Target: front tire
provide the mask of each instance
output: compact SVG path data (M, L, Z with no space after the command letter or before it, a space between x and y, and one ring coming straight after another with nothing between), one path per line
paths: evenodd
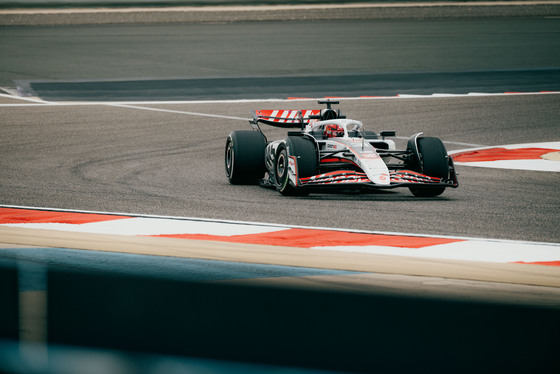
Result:
M255 131L249 131L241 130L230 133L226 141L225 154L225 165L226 175L231 184L240 185L247 185L258 184L259 179L263 178L266 170L265 165L265 157L266 139L262 133Z
M447 179L449 178L449 163L446 149L442 142L439 138L431 137L422 137L417 139L418 145L418 151L421 157L422 161L417 160L416 171L432 177ZM409 187L412 194L417 197L433 197L441 195L445 191L445 187L414 186L416 187Z
M295 185L289 176L295 172L297 179L308 177L315 175L317 171L318 165L317 155L314 143L310 140L302 137L289 137L286 142L279 145L276 155L275 170L275 182L276 188L283 196L305 196L310 192L298 186L296 181ZM294 158L296 160L292 167L289 162L294 162Z

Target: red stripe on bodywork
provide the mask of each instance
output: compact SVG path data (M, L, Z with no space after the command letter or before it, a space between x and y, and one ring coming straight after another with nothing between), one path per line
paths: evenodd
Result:
M303 229L295 228L275 232L256 234L226 236L197 234L156 235L160 237L230 242L249 244L257 244L283 246L309 248L313 247L336 246L370 246L368 245L413 248L419 248L436 245L464 241L463 240L425 237L390 235L357 233L311 229Z
M333 157L331 158L327 158L321 159L320 163L345 163L352 164L356 166L358 166L356 163L350 160L341 158Z
M62 212L11 208L0 208L0 224L38 223L54 223L77 224L89 223L114 220L129 218L131 217L88 213Z
M487 161L510 160L516 160L539 159L543 154L559 151L555 149L539 148L521 148L517 149L495 148L489 149L460 152L452 155L455 162L476 162Z

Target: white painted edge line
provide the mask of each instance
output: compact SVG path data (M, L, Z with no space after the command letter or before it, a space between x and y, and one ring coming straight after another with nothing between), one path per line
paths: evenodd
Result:
M3 97L16 100L20 100L28 102L31 102L43 105L53 105L55 104L36 98L31 98L23 97L13 94L6 94L0 93L0 97ZM0 104L0 106L18 106L25 105L25 104ZM2 90L7 91L7 88ZM28 105L34 105L32 104L26 104Z
M278 227L269 227L257 225L246 225L217 222L203 222L192 220L178 220L169 218L165 219L141 217L132 217L122 219L93 222L77 224L61 223L18 223L0 224L0 226L26 228L69 232L126 236L149 236L172 235L182 235L197 234L224 237L243 235L261 234L287 230L286 228Z
M229 116L212 114L208 114L186 111L170 110L166 109L156 108L143 107L134 105L120 104L106 104L106 105L115 107L119 107L133 109L161 112L179 114L185 114L195 116L209 117L216 118L227 119L248 121L251 118L245 118L241 117Z
M110 212L98 211L82 210L58 208L25 206L0 204L0 208L9 208L20 209L39 210L61 212L75 213L96 214L116 216L125 216L133 218L167 219L182 220L201 222L212 222L243 225L245 224L262 226L267 227L274 227L291 228L297 226L291 226L279 224L258 223L246 221L222 220L202 218L178 216L153 215L145 214L128 213L120 212Z

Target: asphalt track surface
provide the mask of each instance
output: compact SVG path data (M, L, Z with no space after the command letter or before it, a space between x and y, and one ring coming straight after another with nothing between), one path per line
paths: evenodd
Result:
M268 108L317 107L316 101L256 102L175 104L71 105L8 106L2 108L5 122L2 164L2 204L222 219L367 230L557 242L560 238L557 228L558 214L557 173L459 167L460 188L447 190L440 198L416 199L405 189L368 194L315 194L302 198L283 197L275 191L253 186L231 186L224 175L223 150L227 134L233 130L250 128L245 119L255 106ZM558 137L557 121L560 95L514 95L491 97L431 98L342 101L340 106L345 113L376 129L396 129L403 138L420 131L444 139L449 150L478 145L494 145L544 141ZM286 131L273 129L266 132L270 139L283 137ZM398 138L401 148L406 140Z
M232 186L226 181L223 157L226 135L233 130L249 128L247 120L252 109L317 108L316 100L294 101L277 100L245 101L241 99L305 97L486 92L484 93L553 91L560 90L559 18L502 18L498 19L279 22L207 24L2 27L0 42L0 86L9 94L36 95L45 99L0 97L1 128L0 147L0 204L233 220L359 230L476 237L558 243L560 215L557 173L478 168L458 166L460 186L436 198L418 199L405 189L365 194L315 194L295 199L255 186ZM471 299L558 307L558 288L387 274L359 274L301 267L261 266L198 260L192 261L42 247L47 258L37 256L36 248L4 245L3 259L106 272L119 271L119 264L130 272L181 279L187 274L197 280L269 278L315 286L356 290ZM422 97L342 100L339 109L372 130L397 129L397 144L402 147L408 136L420 131L443 140L448 150L482 146L559 140L560 94L512 94L496 96ZM287 79L301 83L294 92L272 88ZM328 77L346 78L351 88L324 85ZM41 283L30 279L20 291L41 290ZM270 128L265 132L270 139L283 138L285 131ZM256 94L250 87L268 79L270 84ZM219 99L223 101L164 102L165 100L202 100ZM478 264L465 264L475 274ZM251 83L239 89L240 78ZM189 83L204 83L195 91Z

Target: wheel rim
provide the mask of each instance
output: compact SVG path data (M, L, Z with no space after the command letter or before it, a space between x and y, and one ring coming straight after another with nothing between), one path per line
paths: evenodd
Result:
M281 183L284 178L285 175L287 170L287 161L286 154L284 150L282 150L278 156L276 165L276 169L277 183Z
M226 151L226 170L228 177L231 177L233 169L234 164L233 147L233 143L228 141L228 145Z

